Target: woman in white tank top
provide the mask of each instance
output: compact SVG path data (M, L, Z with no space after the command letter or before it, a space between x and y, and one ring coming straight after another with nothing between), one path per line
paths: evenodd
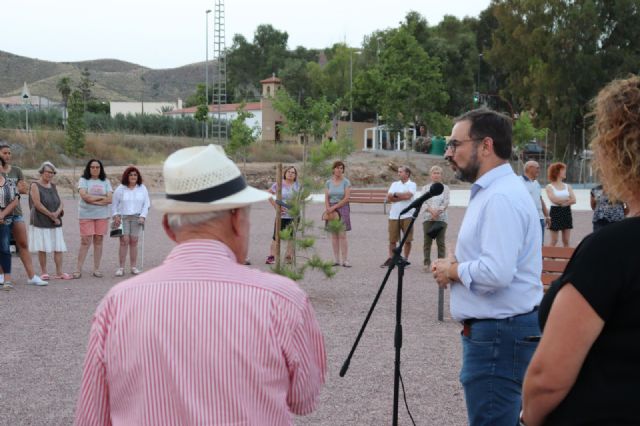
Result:
M570 233L573 227L572 222L571 205L576 203L575 195L570 185L563 182L566 177L566 164L559 162L550 164L548 171L548 178L550 183L545 188L548 197L551 202L551 206L549 212L551 218L551 222L549 227L551 234L551 246L557 245L559 233L562 232L562 241L564 247L569 247Z

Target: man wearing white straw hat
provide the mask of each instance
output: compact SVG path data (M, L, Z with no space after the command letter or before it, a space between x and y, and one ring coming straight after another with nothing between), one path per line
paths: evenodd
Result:
M244 267L249 240L249 204L268 200L269 194L246 185L239 170L219 146L183 148L169 156L164 165L166 199L155 201L154 206L164 213L163 226L168 236L177 243L162 265L117 285L108 292L96 311L91 330L76 414L76 424L127 424L288 425L293 423L292 414L304 415L314 411L326 371L326 359L323 337L308 297L295 283L284 277Z

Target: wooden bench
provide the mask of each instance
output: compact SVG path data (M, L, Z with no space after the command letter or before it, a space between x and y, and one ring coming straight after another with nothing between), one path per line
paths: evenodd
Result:
M386 214L387 197L388 191L387 189L363 188L351 188L349 202L352 203L378 204L383 203L383 208L384 214Z
M542 258L543 262L541 278L545 293L552 282L560 277L560 276L565 269L575 249L572 247L565 247L543 246L542 249Z

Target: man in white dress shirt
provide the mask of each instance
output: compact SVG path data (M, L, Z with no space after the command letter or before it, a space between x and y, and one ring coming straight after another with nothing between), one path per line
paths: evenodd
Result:
M470 425L514 425L518 423L523 377L540 335L537 319L537 308L543 293L540 278L542 265L540 221L532 199L519 177L513 171L508 161L512 150L512 124L508 117L485 108L468 112L456 119L445 155L459 179L472 183L470 200L459 233L454 257L436 260L432 267L434 277L441 288L451 287L450 306L452 318L462 323L463 362L460 378L464 391Z

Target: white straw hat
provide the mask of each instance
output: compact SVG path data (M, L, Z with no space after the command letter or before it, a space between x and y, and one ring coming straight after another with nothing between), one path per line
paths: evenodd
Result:
M185 148L177 151L169 156L164 163L163 172L165 186L166 198L154 201L154 208L167 213L196 213L225 210L241 207L268 199L270 194L247 185L238 168L226 155L221 146L214 145Z

